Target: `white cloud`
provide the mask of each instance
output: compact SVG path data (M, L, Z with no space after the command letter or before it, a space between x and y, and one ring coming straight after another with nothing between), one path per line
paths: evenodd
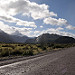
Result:
M50 12L48 8L49 8L49 6L45 4L38 4L34 2L30 2L29 0L10 0L4 1L6 0L1 0L0 2L1 6L0 4L0 10L3 12L1 13L0 14L1 15L5 14L14 16L15 15L19 13L22 13L24 15L28 15L29 16L30 15L33 19L37 20L35 19L41 19L51 16L56 16L58 15L53 12Z
M43 28L43 26L40 26L40 28Z
M23 28L15 27L7 25L0 21L0 29L9 34L15 33L17 31L22 34L24 35L28 35L28 37L30 33L32 29L33 28Z
M50 16L54 16L57 17L57 14L53 13L55 12L50 12Z
M60 27L56 28L48 28L47 30L39 31L35 31L34 36L37 36L41 35L45 33L56 34L64 36L68 36L73 37L75 38L75 34L69 32L61 31L64 29ZM36 35L36 33L37 33L37 34Z
M48 18L46 18L42 21L46 24L54 25L58 26L63 26L64 24L65 28L72 30L75 30L75 27L74 27L68 23L69 22L65 19L61 19L61 18L58 19L50 17ZM59 30L61 29L64 30L60 27Z
M31 22L19 20L17 23L17 25L21 25L25 26L29 27L27 26L32 27L37 28L37 27L34 22Z
M69 25L65 28L72 30L75 30L75 27L71 26L73 25Z
M1 20L12 23L16 23L16 25L20 25L25 26L32 27L36 28L37 27L34 22L30 22L21 20L11 16L7 15L3 16L0 16L0 20Z
M28 1L28 7L27 5L28 8L28 13L31 14L31 17L36 20L37 19L41 19L51 16L56 16L58 15L53 12L51 12L48 10L49 6L45 4L36 4L38 3ZM23 13L26 14L27 12Z
M57 34L64 36L68 36L73 37L75 38L75 34L68 32L63 31L64 29L60 27L56 28L49 28L46 30L39 31L35 30L37 31L32 31L32 28L23 28L15 27L7 25L0 21L0 29L9 34L11 34L17 32L22 33L20 34L26 35L30 37L32 36L33 37L38 36L44 33ZM33 35L31 35L32 32Z
M41 31L34 31L34 34L37 34Z
M44 21L45 24L56 25L60 26L65 25L67 25L67 20L59 18L59 19L54 18L50 17L49 18L45 18Z
M51 16L56 16L58 15L53 12L51 12L48 10L49 6L45 4L38 4L34 2L30 2L29 0L10 0L4 1L6 0L0 0L0 20L2 20L7 22L16 23L16 25L20 25L32 27L36 28L37 27L34 22L30 22L21 20L14 17L16 15L20 13L22 13L22 15L25 15L33 17L32 18L36 20L37 19L41 19Z
M52 28L47 30L46 31L46 32L51 34L53 34L51 33L56 34L64 36L68 36L73 37L75 38L75 34L69 32L63 31L61 30L63 29L62 27L60 31L60 28L55 28L57 29Z
M59 27L55 30L64 30L64 28L60 27Z
M34 2L30 2L29 0L0 0L0 20L2 20L6 22L12 23L16 23L16 25L21 25L27 27L31 27L36 28L37 26L36 27L35 22L31 22L22 20L14 17L15 16L19 14L22 14L24 16L29 16L33 18L34 20L41 19L45 19L42 21L46 24L61 26L64 25L68 26L66 28L70 29L74 30L73 29L75 30L75 27L73 27L70 25L68 23L66 19L59 18L59 19L54 18L52 17L57 17L57 14L51 11L49 11L49 6L45 4L38 4ZM2 22L0 22L0 29L1 29L6 32L10 34L14 31L14 32L18 30L20 32L23 34L30 36L31 36L32 31L31 30L33 29L28 28L24 28L14 27L7 25ZM65 30L64 29L60 27L56 29L52 28L46 30L40 31L35 31L33 35L37 35L36 36L38 35L46 32L47 34L47 32L51 33L55 33L59 34L72 36L74 37L75 35L61 30ZM40 26L40 28L43 28L43 26Z
M36 28L37 27L34 22L24 21L14 17L16 15L20 13L21 12L25 13L26 9L25 11L25 7L27 10L27 8L25 4L26 3L30 0L10 0L4 1L6 0L0 0L0 20L6 21L7 22L16 23L16 25L21 25L25 26L32 27ZM23 3L23 7L22 5ZM22 8L21 9L21 7L22 7ZM24 8L24 9L23 10L23 8ZM28 13L28 12L27 11L27 13Z
M12 33L10 32L14 31L14 28L11 27L7 25L0 21L0 29L7 33Z

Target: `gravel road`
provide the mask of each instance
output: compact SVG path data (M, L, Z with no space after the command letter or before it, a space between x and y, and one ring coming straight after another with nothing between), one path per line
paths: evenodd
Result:
M30 59L26 60L24 60L10 64L6 65L0 66L0 75L75 75L75 47L71 47L73 48L70 48L63 50L55 52L50 54L48 52L48 55L46 55Z

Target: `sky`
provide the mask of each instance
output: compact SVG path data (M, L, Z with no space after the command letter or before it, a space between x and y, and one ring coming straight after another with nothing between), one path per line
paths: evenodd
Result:
M30 37L36 37L42 34L47 33L54 34L58 34L60 35L74 37L75 39L75 0L0 0L0 29L9 34L13 34L18 35L22 34Z

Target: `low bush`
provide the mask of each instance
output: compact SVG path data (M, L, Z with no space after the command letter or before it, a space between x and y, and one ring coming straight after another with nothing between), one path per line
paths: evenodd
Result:
M41 53L45 51L51 51L55 49L62 48L66 48L75 46L75 44L2 44L4 43L0 44L0 57L13 56L22 56L20 55L25 56L31 56L35 54Z

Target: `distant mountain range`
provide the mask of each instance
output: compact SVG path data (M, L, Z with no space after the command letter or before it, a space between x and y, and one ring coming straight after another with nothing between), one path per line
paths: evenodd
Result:
M0 31L0 42L7 43L25 43L26 40L30 38L29 37L21 35L20 33L20 35L16 35L14 32L12 35L10 35L6 33L1 30Z
M10 43L14 42L13 41L10 36L11 35L9 35L1 30L0 31L0 42Z
M30 39L26 40L26 43L43 43L41 44L48 43L55 43L64 44L71 43L75 43L75 39L72 37L67 36L63 36L55 34L52 34L46 33L44 34L43 34L35 38Z
M55 34L51 34L47 33L40 35L41 36L31 38L27 36L23 36L23 35L17 32L12 34L13 35L10 35L1 30L0 31L0 42L7 43L34 43L32 44L41 43L59 43L63 44L68 43L75 43L75 39L72 37L67 36L63 36ZM16 34L17 33L19 34Z

